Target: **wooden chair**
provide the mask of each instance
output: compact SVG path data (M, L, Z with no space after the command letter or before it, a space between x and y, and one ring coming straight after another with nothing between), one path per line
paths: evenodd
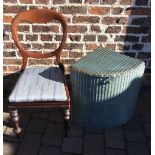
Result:
M21 74L10 96L9 97L9 101L10 115L15 125L14 131L18 137L21 131L19 124L19 120L18 113L17 109L23 108L27 109L28 108L53 108L60 107L64 108L65 112L64 120L65 130L66 135L67 133L68 123L70 116L70 97L68 88L65 76L65 69L60 59L60 55L64 47L67 35L67 24L64 16L59 13L49 10L34 9L32 10L25 11L16 15L12 22L11 28L12 34L13 39L20 53L23 58L23 63L21 67ZM58 20L61 24L63 28L63 35L62 40L59 47L55 51L48 53L40 54L42 53L37 53L24 49L21 44L17 32L18 28L18 24L23 21L27 21L31 23L45 23L50 21L53 19ZM56 56L56 60L59 67L27 67L26 69L27 62L29 58L47 58Z

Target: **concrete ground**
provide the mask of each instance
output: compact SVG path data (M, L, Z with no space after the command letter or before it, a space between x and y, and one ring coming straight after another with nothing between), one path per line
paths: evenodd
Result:
M61 109L51 110L36 110L20 111L20 123L23 130L22 136L18 141L12 131L12 123L10 119L7 107L7 98L10 91L12 81L15 77L11 78L11 82L7 79L4 80L4 111L3 115L4 119L3 132L4 144L3 151L3 155L150 155L151 145L151 120L150 116L151 112L150 95L150 87L142 87L140 90L137 106L135 113L131 120L126 124L110 129L101 130L86 128L72 124L71 127L68 138L65 138L63 132L63 112Z

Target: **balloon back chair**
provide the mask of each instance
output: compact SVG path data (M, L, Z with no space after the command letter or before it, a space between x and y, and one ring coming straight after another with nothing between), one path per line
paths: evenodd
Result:
M70 116L70 97L68 88L65 76L65 69L60 59L60 55L64 47L67 35L67 24L65 19L63 15L57 12L50 10L42 9L44 10L38 9L33 9L31 10L24 11L15 16L12 22L11 26L12 36L15 43L23 59L23 61L20 72L21 72L20 76L14 88L9 97L9 104L8 106L10 110L10 115L14 123L14 131L19 138L20 132L21 134L21 129L19 125L18 109L25 108L25 109L32 108L55 108L59 107L64 108L64 116L65 136L67 133L68 124ZM26 50L27 49L23 48L20 42L17 31L18 31L18 27L19 23L23 21L27 21L31 23L46 23L51 21L52 19L57 20L60 22L63 29L63 35L62 40L59 47L54 51L47 53L38 53ZM26 67L29 58L49 58L55 56L58 67L54 67L36 66Z

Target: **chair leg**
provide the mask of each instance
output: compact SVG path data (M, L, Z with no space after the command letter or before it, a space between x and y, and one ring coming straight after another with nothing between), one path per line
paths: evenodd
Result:
M19 125L19 118L17 109L14 109L10 110L10 117L12 118L14 125L14 130L13 130L17 137L18 139L20 137L21 129Z
M69 136L68 135L68 130L70 127L70 123L69 125L70 121L70 108L66 108L68 109L65 109L65 114L64 123L65 133L65 137Z

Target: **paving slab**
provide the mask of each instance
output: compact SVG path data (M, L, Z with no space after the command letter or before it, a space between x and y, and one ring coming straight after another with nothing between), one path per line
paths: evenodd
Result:
M116 148L124 149L125 147L124 136L123 132L123 128L122 127L118 127L116 128L106 129L105 132L105 142L107 147Z
M59 112L52 111L49 116L49 121L55 123L63 123L64 121L64 113L61 111L57 111Z
M19 151L18 149L17 155L37 155L38 150L41 143L41 141L42 135L38 134L26 133L28 134L25 134L21 143L19 146Z
M127 143L127 145L128 155L149 155L148 149L146 145L141 143Z
M32 118L38 118L43 119L47 119L49 115L48 112L36 112L32 114Z
M105 155L127 155L126 151L124 150L110 149L106 149L105 151Z
M92 133L103 133L105 131L103 129L99 129L91 128L85 128L85 132Z
M39 155L61 155L60 150L60 148L53 147L41 146L40 150L39 151Z
M84 130L83 127L79 126L80 125L71 124L70 129L68 132L68 135L73 136L81 136L82 138Z
M131 131L125 131L125 136L126 140L130 141L139 142L145 143L146 141L145 136L143 132Z
M63 131L63 125L61 124L55 124L49 123L47 126L42 142L44 145L56 146L60 146L62 145Z
M65 137L64 139L63 137L62 152L65 153L74 153L81 154L82 152L82 138L80 137Z
M145 136L148 137L146 138L151 137L151 124L144 124L144 128Z
M84 137L84 142L83 155L104 155L104 146L105 148L104 143L104 138L103 134L96 134L86 133Z
M44 132L47 122L47 120L45 119L31 119L27 129L27 132L31 132L38 133L40 134Z

